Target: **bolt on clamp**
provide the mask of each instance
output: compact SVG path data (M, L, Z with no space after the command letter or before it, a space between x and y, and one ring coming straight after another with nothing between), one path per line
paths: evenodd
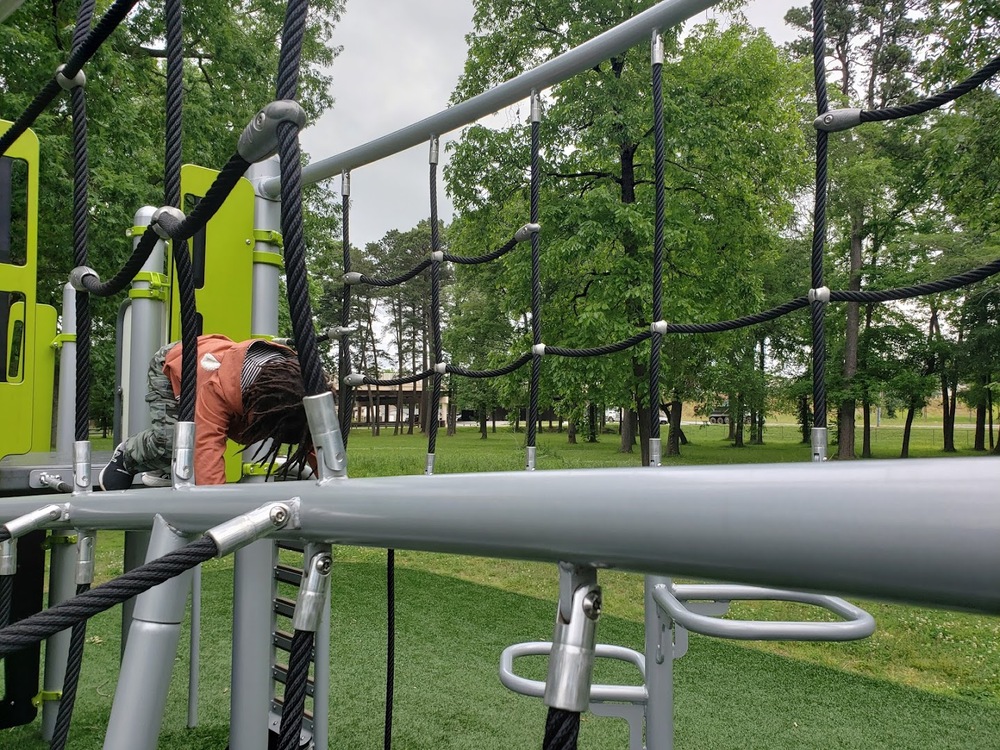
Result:
M95 566L95 553L96 533L92 530L78 532L77 551L77 558L75 580L77 585L88 585L93 582Z
M602 607L601 592L595 568L560 562L560 588L559 605L544 694L544 704L549 707L577 713L587 710L590 700L590 692L595 655L596 625Z
M346 476L346 461L345 450L333 394L328 391L320 394L304 397L303 402L315 450L319 481L323 482L333 478Z
M828 132L837 132L847 130L861 124L861 116L862 110L857 108L844 108L829 111L815 118L813 125L815 129Z
M89 440L75 441L73 445L73 459L74 481L72 490L73 494L86 494L92 492L91 473L92 469L91 456L91 445Z
M244 160L251 163L261 162L278 152L277 130L281 123L291 122L301 131L306 125L306 112L295 100L276 100L267 105L257 113L243 131L238 140L237 151Z
M206 535L214 540L218 548L217 558L221 558L257 540L265 537L294 523L293 516L297 511L300 498L296 497L284 502L268 503L242 515L225 522L207 531Z
M517 230L514 235L515 242L523 242L531 238L532 235L541 231L540 223L528 223Z
M100 277L94 269L86 266L78 266L71 270L68 280L68 282L76 292L84 292L88 291L84 283L84 278L88 276L92 276L98 284L100 281Z
M177 422L175 426L174 439L174 449L171 468L174 488L189 487L194 484L194 462L195 422Z
M333 562L331 546L327 544L308 544L306 548L306 554L309 560L308 567L297 596L293 619L293 625L296 631L316 632L319 628L326 603L326 594Z
M366 376L364 374L354 373L346 375L343 379L343 383L346 385L355 387L364 384Z

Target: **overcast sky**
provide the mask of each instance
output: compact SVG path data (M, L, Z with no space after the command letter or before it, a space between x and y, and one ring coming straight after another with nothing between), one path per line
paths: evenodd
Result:
M333 43L344 48L333 68L332 93L336 101L332 109L302 133L302 147L316 162L409 125L444 109L465 63L465 35L472 30L472 0L436 0L422 4L409 0L347 0L346 10L333 35ZM359 247L381 238L390 229L407 230L429 216L428 173L428 145L422 145L380 162L351 172L351 244ZM763 27L779 43L793 37L782 20L789 7L808 4L803 0L751 0L745 13L752 24ZM444 193L443 173L439 172L439 218L451 221L451 206ZM450 136L442 136L441 170L447 157L444 146ZM330 187L340 194L340 177L329 180ZM696 20L705 20L711 14L703 12Z

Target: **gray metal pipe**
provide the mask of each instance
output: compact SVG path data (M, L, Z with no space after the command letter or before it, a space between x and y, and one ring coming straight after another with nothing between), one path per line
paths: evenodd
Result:
M63 336L72 336L73 340L62 340L59 363L57 416L56 423L56 453L60 460L71 461L73 454L73 444L75 440L76 378L77 351L76 346L76 290L68 283L63 286L61 321Z
M561 560L652 573L682 575L776 587L899 600L1000 613L1000 506L994 494L1000 459L984 457L898 461L671 467L654 472L639 468L342 479L321 487L311 482L198 487L182 491L154 489L72 498L67 524L90 528L148 528L154 513L162 513L178 530L194 533L270 501L301 497L301 538L347 544L556 562ZM37 498L10 498L0 505L0 521L20 515L39 506Z
M481 94L415 123L374 140L304 167L302 173L303 184L313 184L425 143L433 136L440 136L485 117L528 97L532 91L542 91L631 47L647 40L654 29L668 29L717 4L718 0L665 0L627 21L552 59ZM272 178L263 185L265 195L275 197L280 194L280 178Z

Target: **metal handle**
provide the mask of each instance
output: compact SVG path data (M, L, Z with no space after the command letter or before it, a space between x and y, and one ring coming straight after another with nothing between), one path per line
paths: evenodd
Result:
M549 642L526 642L507 647L501 654L499 671L500 681L507 688L514 692L531 697L543 697L546 685L545 681L527 679L513 673L513 662L516 657L527 656L549 655L553 644ZM590 691L590 701L644 703L648 700L645 686L605 685L592 685ZM643 679L645 679L645 659L643 655L631 649L615 645L597 644L595 650L595 658L611 658L632 663L637 667Z
M845 641L866 638L875 631L875 619L867 612L837 597L750 586L704 584L660 585L653 588L652 595L658 606L679 625L693 632L720 638L747 640ZM685 607L682 601L709 600L725 602L736 600L779 600L819 606L846 619L834 622L804 622L723 620L693 612Z

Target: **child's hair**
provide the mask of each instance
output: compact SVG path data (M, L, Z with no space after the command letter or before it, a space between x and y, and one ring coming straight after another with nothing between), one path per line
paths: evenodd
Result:
M304 468L313 445L303 403L305 392L299 361L293 357L269 360L243 395L246 426L239 441L246 446L262 442L250 460L266 463L270 474L284 446L288 446L286 461L276 474L280 476L297 476Z

